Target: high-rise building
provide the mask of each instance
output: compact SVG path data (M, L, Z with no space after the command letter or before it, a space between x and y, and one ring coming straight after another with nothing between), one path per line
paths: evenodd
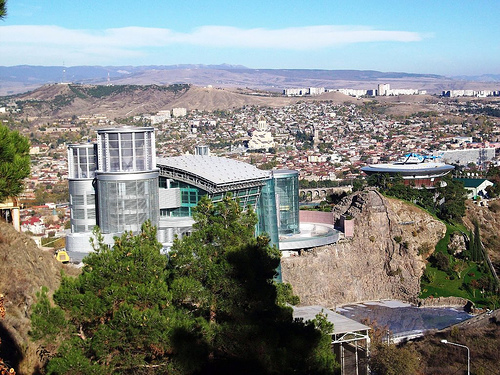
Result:
M390 85L388 84L378 84L378 88L377 93L378 96L383 96L387 95L389 90L390 90Z

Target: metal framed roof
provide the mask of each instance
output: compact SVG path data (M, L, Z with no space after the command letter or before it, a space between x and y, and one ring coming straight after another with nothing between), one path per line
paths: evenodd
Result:
M204 189L211 193L220 192L247 186L259 186L264 184L264 181L270 178L270 172L261 170L250 164L231 159L213 156L197 155L185 155L175 157L157 158L157 166L160 170L160 176L168 177L185 182Z
M334 330L332 335L336 335L370 330L370 327L348 318L331 310L318 305L310 306L297 307L293 306L293 318L301 318L306 321L313 320L317 314L323 313L326 317L328 321L334 324Z

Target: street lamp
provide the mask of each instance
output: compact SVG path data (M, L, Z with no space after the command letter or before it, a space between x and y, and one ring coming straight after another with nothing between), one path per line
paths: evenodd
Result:
M468 349L467 350L467 375L470 375L470 351L468 347L464 345L456 343L450 342L447 340L442 338L441 343L448 344L464 348Z

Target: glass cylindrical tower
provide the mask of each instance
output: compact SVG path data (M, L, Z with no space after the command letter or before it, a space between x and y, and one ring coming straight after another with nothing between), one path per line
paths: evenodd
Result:
M278 229L279 235L296 234L300 232L299 219L299 203L298 199L299 195L299 184L298 179L299 175L298 171L292 170L277 170L273 172L273 179L275 183L276 202L278 215Z
M277 212L277 206L275 188L275 180L270 177L262 188L258 206L257 207L257 212L259 220L257 226L257 234L259 235L265 233L269 234L270 241L270 245L274 245L279 248L279 242Z
M68 182L71 231L66 237L66 248L73 259L79 259L84 256L79 254L85 254L91 251L90 236L93 229L96 224L95 190L93 183L95 177L96 163L96 145L92 143L85 144L72 144L68 145Z
M98 169L96 173L98 204L98 223L103 234L119 234L125 231L138 232L145 221L149 220L157 227L159 218L158 187L158 179L159 171L156 167L154 128L150 127L135 128L131 127L104 129L98 130Z

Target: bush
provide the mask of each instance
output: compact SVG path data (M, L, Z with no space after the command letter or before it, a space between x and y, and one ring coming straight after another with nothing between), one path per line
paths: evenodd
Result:
M431 263L440 270L445 271L445 272L449 270L450 265L450 261L448 256L442 253L439 252L432 255L431 259Z

